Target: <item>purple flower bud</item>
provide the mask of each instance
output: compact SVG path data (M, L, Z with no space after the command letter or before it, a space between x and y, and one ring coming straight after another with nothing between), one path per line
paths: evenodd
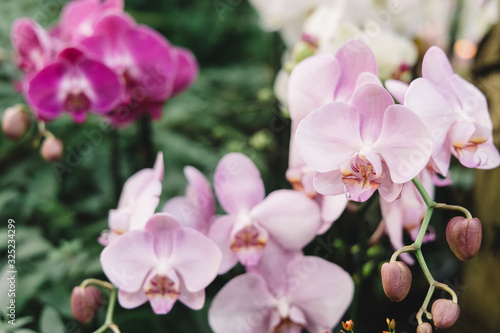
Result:
M17 140L21 138L25 134L29 127L30 123L30 118L27 113L24 112L20 106L14 106L6 109L3 115L2 120L2 130L7 137L11 140Z
M450 327L455 324L459 316L460 312L459 305L451 300L445 299L438 299L433 303L431 311L433 318L434 326L438 329L445 329Z
M99 289L95 286L91 286L84 288L78 286L73 288L71 299L71 307L74 318L79 322L83 324L88 324L99 310L101 306L102 300L101 293Z
M423 323L419 325L418 325L417 329L417 333L431 333L433 332L432 327L429 323Z
M43 142L41 148L41 154L44 160L48 162L53 162L57 161L61 158L63 151L63 145L62 141L54 137L47 137Z
M475 256L479 250L481 245L482 236L481 221L477 218L468 219L464 217L454 217L449 222L446 231L446 238L451 249L458 259L465 262L469 260Z
M383 288L385 293L390 300L394 302L399 302L403 300L407 295L411 286L412 278L411 272L405 263L400 261L398 261L391 263L385 263L382 265L381 272Z

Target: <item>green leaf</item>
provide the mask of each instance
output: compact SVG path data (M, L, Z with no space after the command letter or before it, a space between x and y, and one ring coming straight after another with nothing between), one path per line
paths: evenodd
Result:
M65 333L65 326L61 318L59 313L53 308L49 306L45 306L42 312L40 320L40 333Z

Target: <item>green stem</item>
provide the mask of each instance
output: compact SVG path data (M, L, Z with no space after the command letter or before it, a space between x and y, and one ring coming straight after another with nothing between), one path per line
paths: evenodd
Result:
M90 278L83 281L80 286L81 288L85 288L87 285L91 284L102 287L104 288L112 291L114 287L111 283L104 281L92 278Z
M415 241L412 245L418 249L420 249L422 245L423 240L427 231L430 220L433 213L433 207L428 207L424 218L421 225L419 232Z
M427 294L421 307L419 311L418 312L416 317L419 324L422 324L422 317L423 313L426 313L426 315L430 320L429 315L429 311L428 313L427 308L428 306L435 289L435 287L432 283L429 287Z
M395 252L394 253L391 258L390 261L392 263L396 261L398 256L403 253L410 252L414 252L418 250L415 246L411 245L407 246L405 246Z
M432 285L436 282L435 281L426 263L421 250L419 248L415 253L417 259L425 276L429 283L429 285Z
M427 192L424 187L420 181L417 177L416 177L411 180L421 195L427 207L432 207L437 204L436 203L430 196Z
M107 310L105 322L100 328L93 332L96 333L102 333L109 329L114 332L116 333L120 333L120 331L117 325L113 323L113 315L117 297L118 289L115 287L113 287L110 297Z
M453 205L449 205L442 203L438 203L435 205L435 209L436 208L447 210L454 210L462 212L466 217L467 219L471 219L473 218L470 212L465 208L461 206Z

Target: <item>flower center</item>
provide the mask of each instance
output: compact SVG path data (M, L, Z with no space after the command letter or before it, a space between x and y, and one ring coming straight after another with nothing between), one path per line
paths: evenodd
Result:
M346 192L349 200L358 201L366 201L380 185L379 180L381 176L381 173L377 173L376 169L367 159L356 156L351 161L349 167L342 169L342 180L346 188Z
M260 237L259 230L255 226L251 225L243 228L236 233L233 238L231 245L231 250L237 252L243 249L247 249L251 248L258 249L262 249L266 246L267 239Z

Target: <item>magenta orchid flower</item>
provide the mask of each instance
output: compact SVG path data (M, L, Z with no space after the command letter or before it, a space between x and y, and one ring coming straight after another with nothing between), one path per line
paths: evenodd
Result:
M193 167L188 166L184 168L184 173L188 183L185 196L174 197L166 202L161 211L174 215L181 224L181 225L193 228L207 235L209 227L215 216L215 208L216 204L210 183L200 171Z
M198 76L199 70L197 61L192 52L184 48L179 47L175 47L174 50L177 54L177 71L173 85L172 96L176 95L182 92L191 86Z
M58 27L60 38L65 41L78 41L93 34L93 27L97 20L106 14L114 11L117 12L122 12L124 7L123 0L74 0L67 3L62 10L60 23Z
M216 195L221 206L229 214L218 217L213 223L209 231L209 236L221 249L223 257L220 273L225 273L239 261L246 266L255 266L260 260L263 250L268 242L274 242L286 250L300 251L303 247L313 239L320 225L320 212L317 204L303 193L291 190L278 190L271 193L264 200L265 194L264 185L258 170L249 158L240 153L230 153L223 157L216 168L214 179Z
M110 231L104 231L98 241L105 246L114 241L123 234L131 230L143 229L147 222L154 213L159 203L159 199L162 189L162 183L164 172L163 154L159 152L153 169L147 168L139 171L133 175L125 182L119 201L117 209L110 210L108 220Z
M106 247L101 254L101 262L103 270L110 281L120 289L118 298L121 306L128 309L138 307L149 300L155 314L167 314L178 300L193 309L201 309L204 304L205 296L204 289L215 279L221 260L221 253L215 244L205 236L192 228L183 228L172 215L164 213L159 213L151 217L143 230L134 230L130 231Z
M255 272L251 272L235 277L225 285L215 297L209 310L209 323L215 333L249 332L256 333L301 333L303 328L312 333L331 331L332 327L336 325L348 307L353 297L354 285L350 276L340 267L321 258L298 255L286 258L282 256L270 256L266 253L261 264Z
M28 98L38 117L43 120L51 120L57 117L64 111L69 112L76 123L85 121L87 111L104 114L109 112L118 105L123 93L123 84L117 75L105 65L100 62L87 57L84 53L75 48L65 48L58 56L55 62L45 67L31 79L28 91Z
M344 192L349 200L358 201L365 201L378 189L382 197L390 202L398 197L404 184L421 172L429 160L433 142L424 124L412 111L401 105L396 105L388 92L378 84L366 83L358 86L351 99L351 103L335 102L326 105L313 112L299 124L296 135L296 142L299 152L306 163L317 172L313 180L315 189L325 195L338 195Z
M91 55L101 60L121 76L126 81L126 97L122 100L122 104L128 107L126 115L121 111L110 114L111 119L115 125L124 125L131 122L146 113L151 113L152 117L157 117L161 114L158 110L168 97L172 95L177 72L178 54L182 52L175 50L165 38L155 31L143 25L137 25L131 17L123 13L107 14L97 21L94 27L93 35L80 41L80 45L86 48ZM179 88L183 85L187 79L179 79ZM130 104L134 104L135 108L130 108ZM182 57L187 59L186 53Z
M14 52L14 60L17 66L25 73L35 73L39 71L51 62L55 56L53 43L49 34L38 24L32 20L27 18L20 18L14 22L12 27L11 36Z
M423 77L415 80L411 83L404 97L404 104L418 115L428 128L434 142L432 153L432 162L436 171L446 177L449 168L451 154L458 158L461 164L469 168L490 169L500 166L500 156L493 143L492 136L492 125L485 96L473 85L454 73L445 53L437 47L431 47L425 54L422 67Z

